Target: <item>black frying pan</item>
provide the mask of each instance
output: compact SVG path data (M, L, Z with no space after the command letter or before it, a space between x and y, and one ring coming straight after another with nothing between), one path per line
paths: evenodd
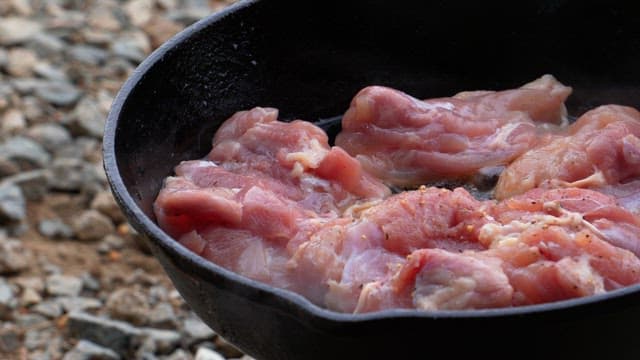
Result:
M361 315L338 314L316 307L302 297L243 278L194 255L166 235L153 220L152 203L164 179L181 160L200 158L209 151L213 134L221 122L237 111L256 106L277 107L284 119L300 118L318 123L342 114L359 88L373 84L392 86L419 98L447 96L462 90L512 88L550 72L575 90L568 103L570 115L576 116L595 106L608 103L640 106L640 20L632 1L583 1L579 0L462 2L458 1L332 1L266 0L241 2L188 28L151 55L125 84L114 103L107 122L104 140L104 163L112 190L131 223L148 239L149 246L187 302L208 325L244 351L259 359L401 358L411 355L434 359L443 350L447 357L472 356L512 359L523 356L568 354L574 357L638 358L640 351L636 330L640 317L640 285L593 297L528 307L489 310L425 313L401 310Z

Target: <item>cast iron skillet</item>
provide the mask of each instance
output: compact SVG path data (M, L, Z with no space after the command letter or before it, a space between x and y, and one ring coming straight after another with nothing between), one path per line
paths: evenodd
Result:
M636 331L640 315L640 286L634 286L595 297L535 306L481 311L425 313L401 310L361 315L339 314L316 307L302 297L243 278L194 255L166 235L155 223L151 206L163 180L181 160L202 158L210 149L212 136L220 123L236 111L256 106L277 107L283 119L299 118L317 122L341 115L358 89L373 84L392 86L420 98L450 95L461 90L511 88L549 72L575 89L568 104L573 116L605 102L640 106L640 40L638 36L637 13L629 1L590 2L581 0L460 2L456 1L342 1L258 0L242 1L189 27L152 54L123 86L108 117L104 139L104 162L111 188L131 224L147 238L150 247L186 301L207 324L245 352L259 359L398 358L418 353L425 359L443 351L450 357L475 355L502 358L565 353L575 356L625 358L640 354Z

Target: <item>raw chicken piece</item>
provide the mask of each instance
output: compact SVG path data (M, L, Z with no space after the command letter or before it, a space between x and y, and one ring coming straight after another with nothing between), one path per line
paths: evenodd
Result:
M210 261L229 270L247 277L256 280L281 288L295 290L286 266L289 258L283 247L265 240L247 230L216 226L212 226L198 231L194 230L181 236L178 241L186 247Z
M165 181L165 185L153 205L159 225L172 236L176 238L193 230L199 230L215 225L247 230L257 233L263 238L285 245L298 231L298 222L303 219L318 216L313 212L305 209L298 203L282 197L268 189L253 185L235 188L218 187L200 188L182 177L170 177Z
M369 205L356 213L354 219L348 216L317 228L305 235L308 241L293 239L289 244L289 252L293 254L290 266L294 271L297 284L307 284L306 288L300 285L303 294L317 303L325 303L330 309L351 312L355 309L362 289L370 283L390 277L405 261L405 256L417 249L440 247L457 251L465 249L484 249L475 239L475 235L487 219L479 209L481 203L472 198L464 189L450 190L424 187L419 190L402 193Z
M539 217L539 214L545 214L544 220L550 220L549 216L554 216L578 227L588 229L595 233L600 238L615 246L629 251L640 257L640 217L617 204L615 198L594 190L575 188L568 188L564 189L534 189L526 193L501 202L491 209L491 213L497 221L503 224L527 217Z
M314 202L316 196L323 197L329 196L338 208L342 208L345 203L349 205L359 198L382 198L389 194L389 189L376 179L365 172L357 161L339 148L328 146L328 138L322 129L306 121L296 120L289 123L277 121L277 109L259 108L238 112L224 123L214 137L212 149L207 158L234 173L270 178L281 182L286 186L295 188L311 198L306 201Z
M525 153L508 166L500 176L495 192L496 199L505 199L537 187L579 187L596 189L610 185L616 185L637 179L640 173L640 113L633 108L615 105L605 105L587 112L568 128L566 136L558 136L542 146Z
M229 189L201 188L181 177L169 177L164 181L164 185L154 203L154 212L160 227L171 236L176 238L197 228L213 224L230 225L239 225L242 217L242 210L241 205L233 191Z
M452 251L461 251L467 249L479 250L484 248L482 244L477 242L477 234L482 225L489 221L482 208L482 203L473 198L465 189L458 188L453 191L434 187L427 188L423 186L418 190L405 192L389 197L379 204L364 211L361 216L362 220L376 224L382 231L382 246L388 250L404 256L408 255L418 249L431 248L439 248Z
M353 221L325 227L310 236L310 240L299 245L292 259L291 266L296 267L297 283L322 284L327 288L316 287L316 293L306 295L317 302L324 297L327 306L335 310L352 312L356 307L361 290L370 283L387 279L399 269L406 256L419 249L440 248L458 252L467 249L481 250L485 247L477 241L478 230L489 220L481 208L481 204L463 189L450 190L423 187L418 190L395 195L361 210Z
M342 121L342 132L336 137L336 144L354 156L374 175L391 185L409 187L445 179L464 179L476 174L482 169L504 166L533 146L537 140L537 125L549 123L558 124L563 123L564 101L572 91L549 75L545 76L518 89L495 92L488 91L464 93L452 97L421 101L397 90L379 86L370 86L360 91L354 98Z
M289 263L289 267L300 292L312 301L334 310L345 312L351 312L355 309L358 297L363 286L368 283L389 276L399 263L404 262L404 257L392 253L381 247L382 231L374 224L367 222L353 221L349 219L341 219L337 221L322 227L297 248Z
M439 249L424 249L416 251L409 255L406 262L392 278L371 283L365 286L359 300L356 312L368 312L394 308L414 308L424 310L453 310L503 307L511 305L513 290L501 266L501 261L496 258L478 258L474 252L454 253Z
M479 241L490 248L484 254L501 258L506 265L505 270L515 291L514 304L518 305L554 301L593 294L640 282L640 260L637 256L640 243L638 219L631 213L615 205L615 199L595 191L573 188L551 190L535 189L525 194L496 204L490 211L497 222L485 225L480 232Z

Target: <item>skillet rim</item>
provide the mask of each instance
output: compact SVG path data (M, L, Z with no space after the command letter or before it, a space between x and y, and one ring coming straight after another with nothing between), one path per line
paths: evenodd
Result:
M264 0L241 0L194 23L178 33L155 50L138 66L121 87L114 100L106 120L102 147L104 168L108 183L117 202L132 225L150 241L159 246L170 257L176 257L197 269L199 274L214 274L249 290L261 292L279 300L277 305L282 308L293 307L301 314L305 314L317 319L338 323L355 323L406 318L443 319L453 319L502 318L559 312L568 309L577 309L622 298L640 291L640 284L633 285L591 296L541 304L492 309L423 311L412 309L392 309L369 313L356 314L335 312L314 304L301 295L288 290L273 287L261 282L247 278L213 263L192 252L168 235L138 207L125 185L120 173L116 157L115 140L122 111L130 95L152 67L174 48L206 28L213 26L222 19L233 13L239 12Z

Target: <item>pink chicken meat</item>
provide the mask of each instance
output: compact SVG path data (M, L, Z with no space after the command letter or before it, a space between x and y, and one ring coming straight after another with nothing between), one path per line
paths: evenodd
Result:
M537 187L576 187L597 189L621 199L622 203L631 210L638 212L640 208L637 204L640 200L640 144L640 112L630 107L614 105L605 105L589 111L584 114L562 134L550 138L546 143L524 154L507 167L500 177L495 190L496 199L504 199Z
M563 124L565 112L564 102L571 92L571 88L563 85L550 75L546 75L517 89L498 91L484 91L464 92L452 97L424 100L419 100L397 90L379 86L371 86L363 89L354 97L342 120L342 132L336 137L336 144L358 159L368 171L388 184L403 187L413 187L445 179L466 179L483 170L504 166L536 144L538 132L552 124Z

